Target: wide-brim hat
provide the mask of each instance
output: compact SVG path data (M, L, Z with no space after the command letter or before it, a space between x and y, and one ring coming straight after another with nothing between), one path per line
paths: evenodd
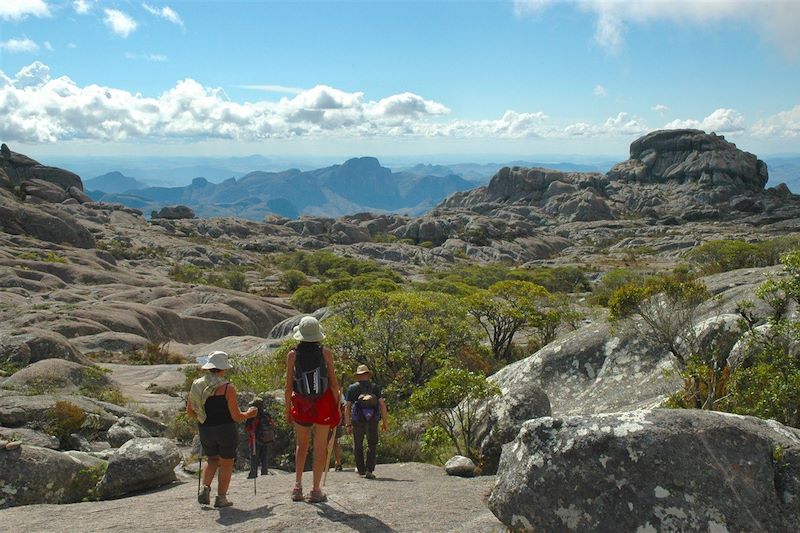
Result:
M208 370L212 369L225 370L232 368L228 360L228 353L221 351L215 351L210 353L206 362L206 363L201 366L201 369Z
M293 339L303 342L319 342L325 338L318 320L312 316L304 316L300 321L298 325L293 328Z
M367 365L362 364L357 367L356 371L356 375L371 374L371 372Z

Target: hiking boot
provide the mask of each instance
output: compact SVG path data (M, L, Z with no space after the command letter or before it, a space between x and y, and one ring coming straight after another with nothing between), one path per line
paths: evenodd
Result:
M366 473L363 471L358 471L358 475L364 477Z
M217 495L214 503L214 507L220 508L229 507L233 505L232 501L228 500L226 495Z
M366 472L365 476L363 476L367 479L375 479L376 477L373 472Z
M344 471L343 470L343 468L341 464L336 464L334 470L338 472Z
M210 486L203 485L201 490L198 494L198 503L205 505L210 505Z
M327 501L327 497L325 493L321 490L316 491L312 490L309 494L306 500L309 503L321 503Z
M303 501L304 499L302 487L299 485L295 485L295 486L292 491L291 496L292 501Z
M252 479L257 478L258 474L256 470L251 470L248 474L247 479Z
M268 475L269 473L268 469L262 469L261 472L262 477L264 475Z

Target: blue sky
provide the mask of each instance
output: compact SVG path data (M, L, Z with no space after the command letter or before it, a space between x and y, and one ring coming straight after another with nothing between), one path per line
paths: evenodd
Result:
M465 160L505 155L531 159L544 154L626 155L631 140L659 128L694 127L718 133L757 154L800 153L800 36L800 0L778 2L583 0L364 2L183 1L1 0L0 19L0 140L32 156L58 154L243 155L247 154L419 156L421 161L445 154Z

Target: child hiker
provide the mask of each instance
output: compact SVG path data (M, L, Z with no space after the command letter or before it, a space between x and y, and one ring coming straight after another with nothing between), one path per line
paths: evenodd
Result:
M264 401L260 398L255 398L249 405L257 409L257 416L246 421L245 428L248 433L249 438L250 460L250 471L248 475L248 479L257 478L260 465L261 475L266 475L268 472L268 447L275 441L274 426L272 418L265 408Z

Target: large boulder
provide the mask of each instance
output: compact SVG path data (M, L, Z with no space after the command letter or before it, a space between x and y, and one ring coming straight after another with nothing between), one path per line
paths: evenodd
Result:
M97 367L84 365L60 359L43 359L15 373L2 384L2 388L7 388L32 391L43 391L78 392L81 388L96 391L117 387L107 374L101 369Z
M12 334L0 334L0 361L5 361L27 365L36 362L47 359L61 359L90 366L90 361L74 348L66 338L60 334L36 328L26 328Z
M526 422L516 439L503 449L496 485L489 500L490 510L513 531L800 531L800 431L771 421L707 411L656 410L558 418L542 418Z
M475 428L475 440L482 463L482 474L492 474L496 472L503 445L513 440L519 432L522 424L528 420L551 415L551 407L547 395L539 385L531 381L512 388L506 388L501 395L491 399L484 405L479 407L476 416L478 422Z
M69 503L81 501L95 487L97 480L94 471L84 462L67 454L40 447L24 445L17 449L5 451L0 449L0 508L22 505L49 503Z
M165 438L136 438L128 441L111 456L106 473L98 485L98 494L101 499L113 499L129 493L157 487L171 483L175 480L174 468L180 463L182 456L173 441Z
M129 417L122 417L112 426L107 430L107 440L112 447L119 448L127 442L135 438L148 438L152 436L133 419Z
M184 205L175 205L173 206L166 206L157 211L153 211L150 218L157 219L179 220L182 219L194 219L196 215L193 209Z
M464 477L473 477L477 471L476 466L470 458L461 455L457 455L452 457L445 463L444 468L446 473L451 476Z

